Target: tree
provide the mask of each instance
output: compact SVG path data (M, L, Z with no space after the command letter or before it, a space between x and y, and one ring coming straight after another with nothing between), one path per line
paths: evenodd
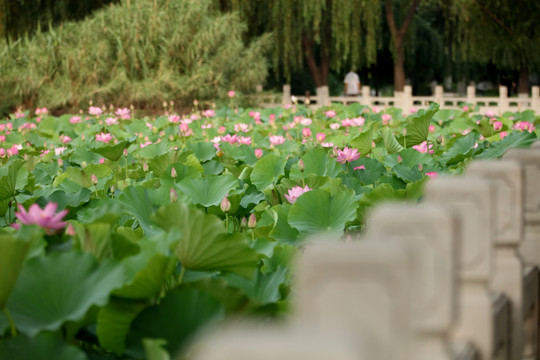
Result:
M339 71L347 67L357 68L369 65L376 61L376 56L381 15L380 0L299 0L295 1L285 0L243 0L215 0L222 11L236 10L241 12L251 28L258 35L257 31L273 32L273 44L272 57L275 71L281 72L290 80L291 72L299 70L306 64L317 87L326 86L330 69Z
M405 70L404 66L405 60L405 43L406 37L415 13L419 5L422 0L400 1L395 7L392 0L385 0L385 11L387 23L391 34L391 41L394 64L394 92L403 92L405 84ZM403 12L404 9L405 14L398 26L396 19L395 12Z
M540 28L537 23L540 16L540 2L536 0L522 0L518 1L502 0L469 0L463 2L463 5L455 15L454 21L458 25L459 33L456 39L456 46L463 58L483 63L492 62L497 68L515 71L519 71L518 93L527 94L529 90L529 71L540 68L540 54L537 50L540 46Z

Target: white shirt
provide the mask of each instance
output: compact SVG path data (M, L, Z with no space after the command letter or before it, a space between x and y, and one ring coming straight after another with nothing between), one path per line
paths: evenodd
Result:
M359 93L359 89L360 81L359 77L356 73L352 72L349 72L346 76L344 81L347 85L347 90L346 95L356 95Z

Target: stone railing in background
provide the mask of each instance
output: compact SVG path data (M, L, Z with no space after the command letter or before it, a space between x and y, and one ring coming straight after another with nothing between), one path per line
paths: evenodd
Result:
M474 86L467 87L467 97L444 94L442 86L436 86L433 96L413 96L411 86L405 86L404 92L396 93L392 97L370 96L370 86L363 86L361 96L330 96L328 87L321 87L317 89L317 94L313 96L297 95L291 94L291 85L284 85L281 100L275 95L254 95L252 99L256 99L260 106L269 107L299 103L305 104L313 108L338 103L348 104L357 102L367 106L375 106L382 108L393 106L403 109L407 113L412 109L428 108L434 102L439 104L441 108L456 109L463 109L463 106L469 106L471 111L485 112L490 111L500 115L506 111L521 111L530 109L540 114L540 87L533 85L530 97L508 97L507 87L500 86L498 97L478 97Z
M368 217L366 232L361 240L350 242L340 240L316 241L308 245L298 260L293 312L288 322L271 325L266 322L253 327L234 325L198 342L193 358L197 360L305 360L447 360L451 359L506 360L539 359L539 330L540 200L540 142L529 149L515 149L508 151L500 161L478 161L470 163L464 176L429 180L421 205L380 204Z

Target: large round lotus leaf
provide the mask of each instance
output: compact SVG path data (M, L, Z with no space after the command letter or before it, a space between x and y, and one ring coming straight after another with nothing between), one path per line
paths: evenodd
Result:
M285 158L280 158L275 155L271 154L265 156L258 160L254 167L253 171L250 177L253 184L261 191L265 189L277 180L280 176L284 174L284 169L286 162Z
M3 360L66 360L87 360L86 355L79 349L64 342L54 334L50 333L43 333L32 338L22 335L17 336L13 338L0 340L0 359Z
M181 235L174 249L175 253L185 268L195 270L230 271L248 277L252 276L257 263L257 257L255 253L250 247L241 233L227 234L222 221L214 215L207 215L197 209L193 209L182 203L175 203L159 209L151 218L160 227L168 231L172 229L180 229Z
M231 175L209 175L204 178L187 178L178 183L178 187L186 194L191 197L194 203L207 207L217 205L219 205L224 197L232 190L238 186L238 181Z
M208 294L197 290L187 290L183 289L173 291L167 294L158 305L145 309L133 322L127 338L127 346L126 353L140 357L144 357L143 342L144 338L166 340L165 348L171 355L176 356L181 348L192 335L203 326L214 320L218 320L222 318L224 310L221 304Z
M106 261L99 265L91 254L74 252L60 254L54 253L46 257L32 259L28 261L22 271L10 297L7 306L13 317L16 327L22 332L32 336L44 330L54 331L61 327L66 321L77 321L83 318L88 310L94 305L101 306L107 303L111 292L115 289L121 287L126 281L123 267L116 262L111 260Z
M331 196L329 192L322 190L312 190L301 195L292 206L289 211L288 218L289 224L296 229L302 234L307 234L330 231L343 230L346 222L355 219L357 206L354 191L344 191Z
M31 248L33 242L37 241L42 236L42 231L35 226L22 226L18 233L18 238L5 234L0 235L0 310L5 308L8 299L18 278L20 272L26 259L27 255Z
M129 143L125 141L110 145L105 145L97 144L91 147L90 150L101 155L111 161L116 161L120 159L123 154L124 150L129 146Z

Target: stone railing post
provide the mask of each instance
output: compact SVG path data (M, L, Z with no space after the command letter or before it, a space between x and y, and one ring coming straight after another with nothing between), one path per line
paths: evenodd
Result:
M502 114L508 110L508 104L509 106L508 99L508 88L505 86L499 86L499 100L498 113Z
M409 113L409 110L413 107L412 94L412 87L409 85L405 85L402 100L402 104L403 104L402 108L404 112Z
M440 109L444 107L444 101L443 99L444 95L444 91L443 86L439 85L438 84L435 88L434 96L435 98L435 102L440 105Z
M330 102L329 95L329 90L328 86L321 86L316 89L317 105L320 106L327 106L331 104Z
M519 164L513 161L473 161L467 169L467 177L476 177L489 180L494 185L494 213L492 219L492 227L495 231L493 240L494 246L494 269L491 281L491 289L504 294L510 299L512 308L512 324L511 359L518 360L522 359L524 347L524 340L523 313L522 309L524 288L524 265L518 253L518 248L521 242L523 216L522 189L522 170Z
M448 178L440 178L429 182L426 187L425 200L428 204L436 204L446 206L453 210L459 221L459 256L459 295L458 300L459 316L452 335L455 340L470 341L479 349L480 360L485 360L497 358L505 358L508 351L508 342L505 338L506 325L503 320L509 316L503 305L505 297L499 296L494 300L489 289L490 279L493 267L492 231L491 226L493 189L490 181L478 179ZM502 309L494 314L494 309Z
M467 102L471 104L473 104L473 106L476 106L476 101L475 103L476 95L476 90L475 86L467 86Z
M277 359L284 360L326 360L330 359L343 360L364 360L373 359L363 354L361 344L353 344L326 332L307 328L292 328L288 326L280 326L268 324L263 328L256 326L234 326L230 325L213 334L197 343L191 357L194 360L273 360Z
M285 84L284 86L283 84L283 90L282 101L283 105L291 105L291 87L289 84Z
M421 360L449 360L454 358L449 340L450 330L456 315L457 294L455 287L457 275L456 259L457 253L457 232L455 219L451 212L441 207L433 205L415 206L385 205L377 207L371 214L367 223L367 238L379 241L399 241L410 245L408 249L411 267L411 311L413 331L412 350L412 359Z
M371 102L370 87L368 86L362 86L361 101L361 103L362 105L371 107Z
M371 241L363 241L350 244L336 243L319 243L311 246L299 257L297 273L297 320L316 328L321 327L334 333L353 336L353 342L365 345L364 350L370 355L369 359L392 360L412 360L410 350L411 322L409 300L410 296L409 275L410 266L406 248L396 243L386 243Z

